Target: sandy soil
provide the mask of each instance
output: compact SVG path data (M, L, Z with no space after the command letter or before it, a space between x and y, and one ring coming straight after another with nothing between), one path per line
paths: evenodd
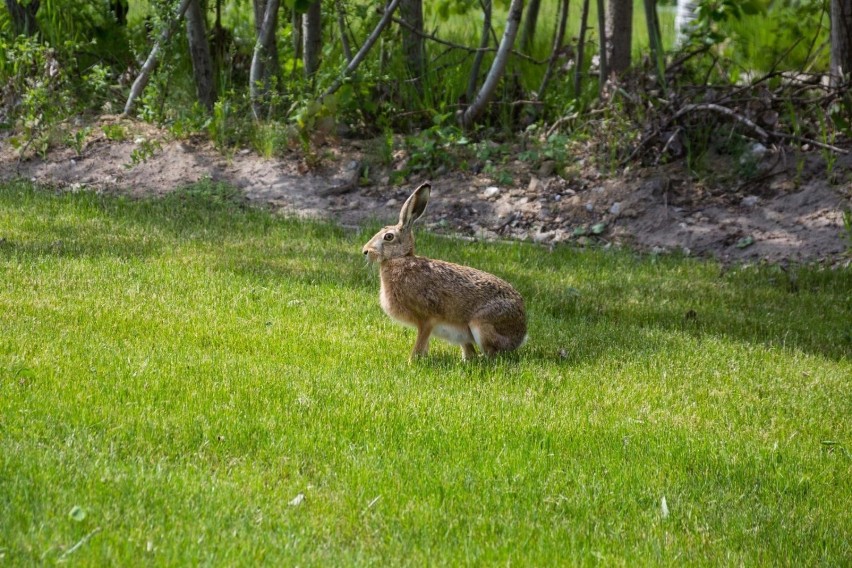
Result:
M841 155L831 184L820 152L805 153L798 169L796 158L769 151L760 165L763 172L757 179L737 187L712 187L693 178L681 163L631 170L607 177L579 160L579 174L568 181L553 174L548 164L532 165L518 161L505 165L513 183L498 183L487 175L451 170L433 178L432 201L424 221L433 230L490 239L515 238L551 245L564 242L626 246L645 251L661 252L678 251L688 254L714 257L724 262L819 262L834 266L850 264L850 253L841 211L852 209L852 157ZM225 157L204 141L174 141L147 124L124 123L134 134L123 142L109 141L96 126L80 157L71 148L57 148L45 158L22 159L0 139L0 181L20 177L66 189L89 188L138 196L159 195L204 178L224 181L241 189L250 200L284 214L329 219L351 227L371 221L393 222L412 187L423 179L412 179L402 186L390 186L388 172L371 165L369 183L358 182L369 159L366 142L339 141L325 149L326 155L319 170L307 172L296 155L281 159L265 159L245 150ZM161 147L149 160L131 167L131 154L143 139L160 141ZM399 168L406 157L399 154L397 163L387 168ZM719 168L731 167L720 160Z

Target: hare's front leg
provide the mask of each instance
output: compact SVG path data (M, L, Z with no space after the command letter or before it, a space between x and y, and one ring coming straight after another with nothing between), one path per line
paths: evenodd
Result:
M417 337L409 361L413 361L417 357L428 355L429 340L434 326L428 322L418 323L417 330Z

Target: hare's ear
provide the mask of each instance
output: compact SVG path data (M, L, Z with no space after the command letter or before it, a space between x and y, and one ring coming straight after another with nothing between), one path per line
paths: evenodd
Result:
M404 228L409 228L413 222L419 218L424 212L430 196L431 188L431 184L427 182L420 185L405 202L400 213L399 223Z

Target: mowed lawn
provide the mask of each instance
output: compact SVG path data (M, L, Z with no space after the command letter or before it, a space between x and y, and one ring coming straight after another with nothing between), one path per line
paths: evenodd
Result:
M0 564L149 565L619 565L849 565L852 544L852 272L807 268L723 268L710 261L562 247L552 251L526 244L474 244L419 233L418 252L492 271L515 284L527 299L531 340L516 354L464 364L458 349L434 339L429 359L407 364L415 333L391 322L379 309L377 269L365 265L360 250L370 231L358 235L327 225L285 220L242 204L233 191L207 183L181 190L166 198L136 201L84 192L69 195L16 182L0 186Z

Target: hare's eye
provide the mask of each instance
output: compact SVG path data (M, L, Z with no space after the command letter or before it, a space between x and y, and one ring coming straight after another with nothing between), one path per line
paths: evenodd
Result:
M385 241L390 241L394 240L394 234L392 233L386 233L383 238L384 238Z

